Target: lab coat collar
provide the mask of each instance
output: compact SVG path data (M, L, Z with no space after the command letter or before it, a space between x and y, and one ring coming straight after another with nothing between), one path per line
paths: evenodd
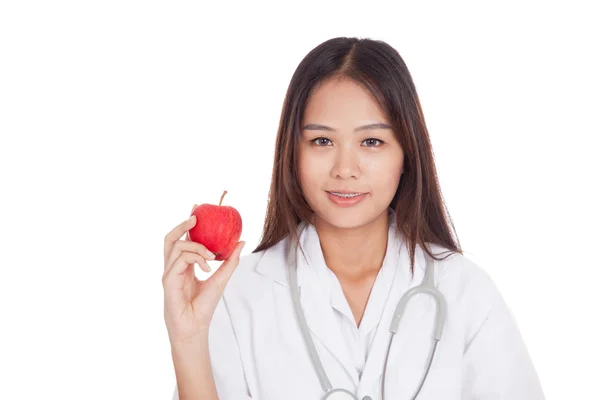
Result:
M308 257L308 263L300 259L298 272L299 286L301 287L306 275L312 272L318 276L331 306L339 311L354 323L354 317L339 281L335 275L326 265L316 229L312 225L308 225L305 230L302 243ZM397 268L399 258L401 235L397 234L395 220L392 215L389 223L386 253L383 263L373 287L364 315L359 327L362 336L372 331L380 321L381 312L388 297Z
M352 352L344 340L340 340L343 336L342 328L338 322L334 307L348 307L347 300L331 296L336 293L340 295L341 290L332 290L332 285L339 285L332 271L328 269L325 263L316 230L313 225L307 225L300 237L300 241L304 247L307 258L303 258L298 250L297 256L298 264L298 280L300 291L300 298L308 326L314 337L322 343L332 354L357 388L361 379L352 358ZM383 308L391 288L394 276L398 269L400 246L400 240L392 220L389 226L388 245L381 272L385 276L376 283L385 286L377 298L369 299L369 307ZM375 328L379 323L381 314L371 312L366 314L360 326L361 333L367 332ZM407 267L402 273L407 277L409 272Z
M265 250L263 255L259 260L256 266L256 271L261 274L284 286L289 286L289 278L287 268L287 262L290 246L290 238L289 235Z
M298 283L300 288L300 299L309 329L317 340L321 342L338 361L356 387L363 381L377 380L381 376L392 314L400 297L407 289L420 283L424 275L425 262L421 258L422 253L417 245L414 278L410 278L410 262L405 242L402 236L395 229L395 221L392 216L390 220L389 251L398 252L395 275L390 294L385 304L382 319L378 323L376 334L361 379L355 369L351 354L344 341L340 340L342 332L335 315L335 311L331 306L323 307L331 304L331 293L324 290L322 280L325 275L321 265L316 268L310 266L309 260L323 262L319 259L320 249L315 253L315 246L319 246L316 233L311 225L303 223L299 225L299 240L305 251L307 259L298 247L296 257L298 264ZM258 272L289 288L288 270L293 267L287 264L290 247L290 240L289 236L267 250L257 265ZM422 315L419 305L420 295L410 302L411 315ZM401 347L407 341L406 336L398 334L394 341L394 347Z

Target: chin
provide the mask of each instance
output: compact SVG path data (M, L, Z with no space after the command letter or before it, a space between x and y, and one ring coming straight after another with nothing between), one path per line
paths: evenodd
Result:
M352 229L361 227L369 224L376 220L385 210L379 212L368 207L359 207L342 209L342 208L332 209L329 207L326 209L316 213L317 217L325 224L338 229Z
M364 218L330 218L332 217L324 218L320 219L328 225L338 229L352 229L360 227L366 224L369 221L365 221Z

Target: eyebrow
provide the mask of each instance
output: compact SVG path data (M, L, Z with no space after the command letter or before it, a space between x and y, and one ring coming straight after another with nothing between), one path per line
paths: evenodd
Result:
M354 129L354 133L355 132L366 130L387 129L393 129L390 125L383 123L375 123L373 124L365 125ZM333 128L326 126L318 124L306 124L301 130L315 130L332 131L336 131Z

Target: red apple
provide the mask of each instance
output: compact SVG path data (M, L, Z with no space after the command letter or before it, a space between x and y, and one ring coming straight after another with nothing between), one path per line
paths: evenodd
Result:
M221 205L224 197L227 192L225 190L218 205L210 204L202 204L195 208L191 215L196 215L196 225L189 230L190 240L202 244L210 251L216 255L215 260L223 261L227 259L232 253L240 239L242 230L242 220L240 214L234 207Z

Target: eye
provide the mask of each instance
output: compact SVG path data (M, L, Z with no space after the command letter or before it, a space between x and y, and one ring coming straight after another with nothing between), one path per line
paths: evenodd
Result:
M318 146L322 147L326 146L331 145L331 140L325 137L319 137L312 140L310 141L313 143ZM383 144L384 143L382 140L374 138L368 138L363 141L364 144L365 142L367 147L377 147Z
M318 146L326 146L331 142L330 139L323 137L319 137L312 140L310 141L313 143L317 145Z
M381 144L385 143L381 140L374 138L368 138L363 141L363 143L367 143L367 147L378 147L377 141L380 145Z

